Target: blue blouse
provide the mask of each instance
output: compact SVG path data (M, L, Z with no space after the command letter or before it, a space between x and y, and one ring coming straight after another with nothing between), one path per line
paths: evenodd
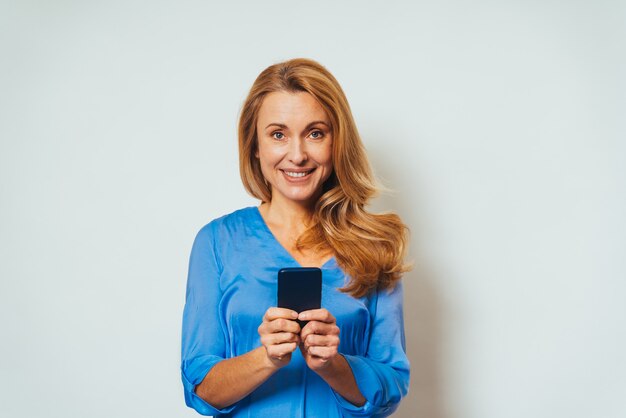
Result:
M181 372L186 404L201 414L224 417L386 417L395 410L409 387L409 364L405 351L401 282L391 291L373 292L366 297L356 298L338 291L349 279L332 258L323 265L322 306L335 316L340 332L339 352L345 357L353 372L358 386L367 401L362 407L354 406L335 391L313 371L308 368L298 348L292 355L291 362L273 375L249 395L234 404L222 409L215 408L196 395L194 390L215 364L224 359L242 355L262 345L257 329L267 308L277 305L277 273L280 268L300 266L275 238L265 223L257 207L248 207L214 220L202 228L195 238L191 252L185 305L183 315Z

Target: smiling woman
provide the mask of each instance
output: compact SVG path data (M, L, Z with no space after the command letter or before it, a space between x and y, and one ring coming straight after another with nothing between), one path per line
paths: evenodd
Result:
M376 191L366 155L344 94L336 79L317 62L306 59L294 59L268 67L257 77L243 106L239 123L240 172L247 191L262 202L259 206L238 210L208 223L197 234L191 253L183 322L181 370L186 403L202 414L229 417L292 417L389 416L408 390L409 365L405 352L401 276L406 270L403 260L407 235L405 226L395 214L371 214L364 208ZM277 272L284 267L319 267L323 275L321 308L300 312L276 307Z
M260 161L261 172L273 191L273 203L277 203L277 199L292 201L296 204L310 206L317 200L324 184L332 172L332 135L325 111L309 93L278 91L267 95L259 112L257 125L258 139L258 147L255 155ZM289 202L282 202L278 205L289 205Z

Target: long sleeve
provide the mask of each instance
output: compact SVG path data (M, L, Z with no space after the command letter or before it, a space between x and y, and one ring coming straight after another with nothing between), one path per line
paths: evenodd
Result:
M221 293L219 282L220 273L222 269L215 247L214 224L208 224L199 231L195 238L191 253L189 265L185 305L183 313L181 363L181 374L184 390L185 401L188 406L193 408L202 415L215 415L230 412L236 405L221 409L215 408L196 395L195 388L204 378L213 366L225 358L226 348L226 340L219 312Z
M393 413L397 408L401 399L407 394L409 385L410 366L406 354L403 315L403 296L402 285L400 281L391 292L384 290L378 292L367 352L365 356L351 355L344 355L352 370L359 389L366 399L366 403L362 407L357 407L347 401L337 393L333 392L338 403L346 416L357 417L385 417Z

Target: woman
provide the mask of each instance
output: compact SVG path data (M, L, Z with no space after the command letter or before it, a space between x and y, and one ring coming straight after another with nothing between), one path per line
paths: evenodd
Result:
M408 390L409 365L405 352L400 275L406 270L403 260L407 230L396 214L370 215L364 208L375 192L370 169L346 98L336 79L321 65L309 59L294 59L268 67L258 76L243 106L239 122L240 173L247 191L262 202L259 207L245 208L210 222L198 232L191 253L183 325L181 370L187 405L204 415L243 417L293 417L386 416L392 413ZM319 266L323 272L322 309L298 312L276 307L276 279L279 268L301 266ZM308 321L302 330L296 320Z

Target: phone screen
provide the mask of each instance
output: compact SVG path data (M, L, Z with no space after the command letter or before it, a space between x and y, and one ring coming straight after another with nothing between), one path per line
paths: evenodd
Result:
M321 308L322 274L321 269L314 267L310 268L283 268L278 273L278 307L291 309L299 313L306 310ZM299 321L301 328L306 324L306 321Z

